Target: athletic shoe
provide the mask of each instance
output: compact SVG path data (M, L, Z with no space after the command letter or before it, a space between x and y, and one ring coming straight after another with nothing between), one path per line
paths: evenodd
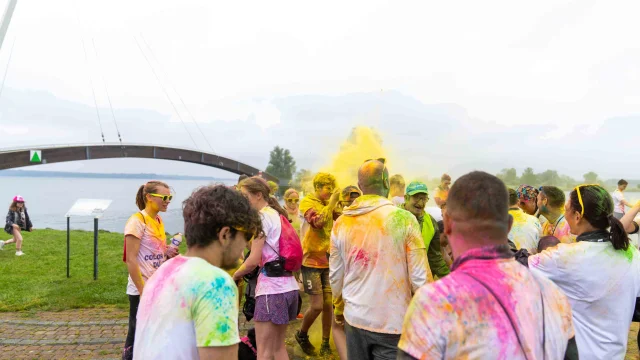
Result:
M17 251L16 254L16 256L21 256L26 255L21 251Z
M5 241L0 240L0 250L4 250L3 249L5 242Z
M330 347L329 343L325 343L323 342L320 349L320 356L327 356L332 355L332 351Z
M295 338L305 354L311 356L315 356L315 347L310 343L309 339L308 334L304 334L304 335L299 331L298 330L295 334Z

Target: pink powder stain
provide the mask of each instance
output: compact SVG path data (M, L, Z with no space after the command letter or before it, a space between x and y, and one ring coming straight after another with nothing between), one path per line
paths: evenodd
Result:
M350 252L349 257L353 259L354 263L359 263L363 266L362 267L366 268L371 264L372 260L372 258L370 254L365 250L361 248L353 247Z
M154 277L155 282L153 288L148 289L145 285L145 294L149 289L150 291L151 296L147 298L148 303L153 303L155 299L162 291L167 284L169 279L173 279L172 274L175 274L182 265L187 262L188 258L182 256L178 256L166 262L155 272Z

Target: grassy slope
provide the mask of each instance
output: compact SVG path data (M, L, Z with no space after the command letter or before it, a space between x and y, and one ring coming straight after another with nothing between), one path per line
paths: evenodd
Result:
M66 279L66 231L62 231L46 229L24 234L23 252L27 255L20 257L15 256L15 245L6 245L4 251L0 251L0 311L41 310L58 310L106 305L114 305L128 309L128 301L125 293L128 273L125 265L122 261L123 234L99 231L98 281L93 281L93 232L79 231L71 231L71 277ZM3 232L0 239L7 240L11 236ZM184 243L181 249L184 253Z

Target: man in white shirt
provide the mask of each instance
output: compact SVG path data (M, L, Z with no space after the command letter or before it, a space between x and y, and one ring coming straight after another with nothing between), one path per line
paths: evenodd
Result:
M405 181L401 174L395 174L390 179L390 193L389 198L390 196L392 202L395 206L399 206L405 202L404 193L405 195Z
M614 204L614 215L617 219L621 219L624 215L626 211L625 212L625 207L632 207L633 205L629 203L625 200L623 192L625 191L628 185L627 181L623 179L618 181L618 188L613 192L612 196Z
M341 295L345 303L344 314L348 359L396 359L398 342L401 333L403 318L415 291L432 278L427 261L427 256L419 225L414 215L393 205L387 198L389 190L388 172L385 167L384 159L366 161L358 171L358 185L363 193L335 222L331 236L330 267L330 282L334 298Z

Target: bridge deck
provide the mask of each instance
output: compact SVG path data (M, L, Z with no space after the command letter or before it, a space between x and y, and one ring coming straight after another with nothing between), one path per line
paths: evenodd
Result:
M0 170L21 167L62 162L112 158L139 158L160 159L187 162L208 166L228 171L239 175L244 174L250 176L258 175L260 170L235 160L213 154L195 150L148 145L108 144L74 145L36 147L4 150L0 151ZM42 150L41 162L31 162L31 150ZM263 171L264 178L278 182L278 178Z

